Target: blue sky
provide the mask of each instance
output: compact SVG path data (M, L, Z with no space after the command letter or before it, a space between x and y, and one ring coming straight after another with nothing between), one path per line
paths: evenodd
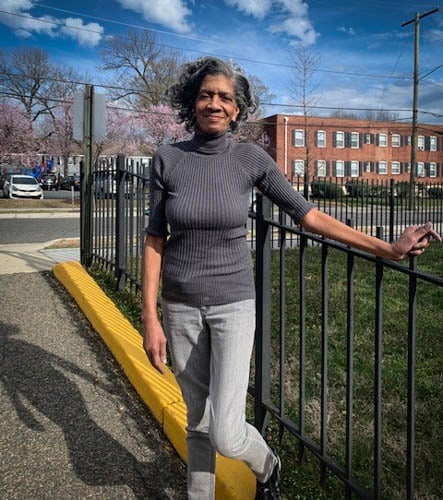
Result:
M98 69L100 62L99 53L107 37L124 33L130 26L135 29L148 28L156 32L158 42L178 49L186 60L208 54L231 59L241 65L246 73L258 76L276 96L273 103L280 105L266 110L270 113L297 113L296 102L291 91L291 81L294 77L290 66L292 54L301 43L320 55L318 70L315 74L317 114L329 114L331 110L322 108L361 108L401 110L400 117L408 118L411 114L413 61L414 32L413 24L401 28L402 23L414 18L416 12L422 14L438 6L427 1L405 0L346 0L335 2L328 0L301 1L297 0L88 0L0 0L0 28L1 46L5 51L15 47L37 46L46 50L53 62L69 65L88 74L94 83L101 81ZM419 121L443 123L443 8L420 21L420 75L424 76L420 83L419 100Z

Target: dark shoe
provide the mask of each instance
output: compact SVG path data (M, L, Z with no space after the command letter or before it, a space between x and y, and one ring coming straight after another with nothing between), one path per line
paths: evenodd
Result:
M277 462L271 475L267 482L263 483L257 482L255 500L281 500L280 483L281 460L275 450L273 449Z

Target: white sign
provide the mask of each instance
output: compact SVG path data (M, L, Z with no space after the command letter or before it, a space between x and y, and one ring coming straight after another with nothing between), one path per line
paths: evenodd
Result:
M106 137L106 99L104 94L99 94L93 93L93 107L92 111L93 121L93 131L92 129L93 140L104 140ZM85 97L84 93L75 93L74 97L73 118L74 122L73 127L73 138L80 141L84 141L84 105Z

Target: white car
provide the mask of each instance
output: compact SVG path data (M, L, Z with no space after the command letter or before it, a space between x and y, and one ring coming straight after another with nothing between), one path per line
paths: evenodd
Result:
M12 199L19 198L24 198L43 199L43 191L37 180L32 175L13 174L5 182L3 188L4 196Z

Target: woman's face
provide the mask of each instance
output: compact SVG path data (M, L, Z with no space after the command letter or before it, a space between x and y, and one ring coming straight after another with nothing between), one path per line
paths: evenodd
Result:
M234 83L233 79L221 75L207 75L203 80L195 101L194 110L196 118L197 127L203 132L213 135L217 135L227 130L231 122L236 120L239 112L239 109L235 100Z

